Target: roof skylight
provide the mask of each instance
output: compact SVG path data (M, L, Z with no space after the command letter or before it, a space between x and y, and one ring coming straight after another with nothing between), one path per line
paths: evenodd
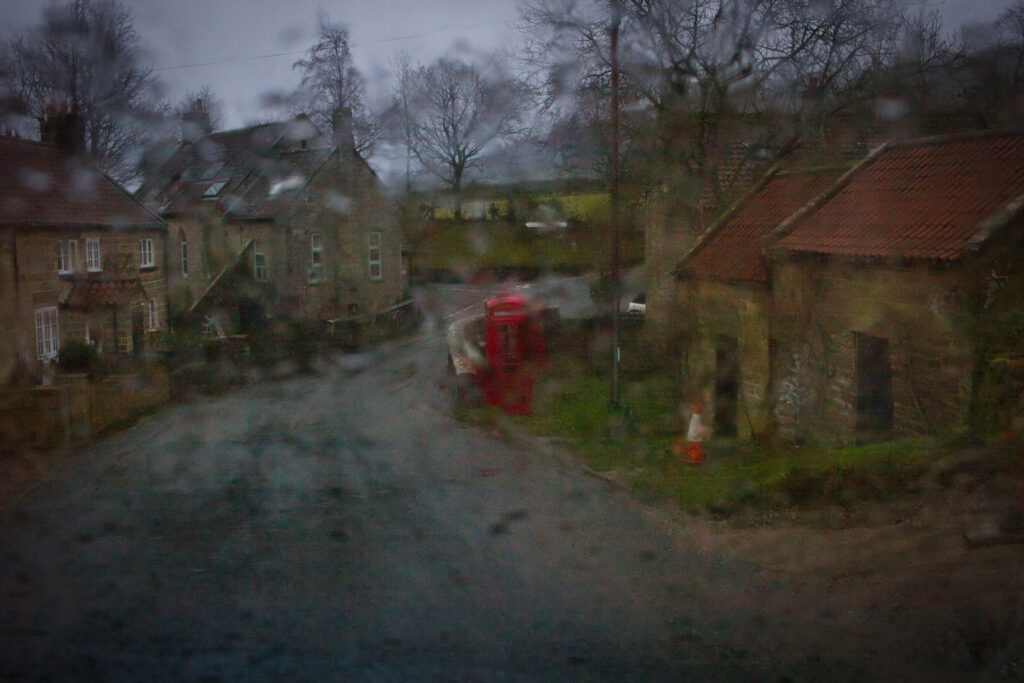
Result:
M204 199L209 199L216 198L228 182L226 181L217 181L208 186L202 197Z

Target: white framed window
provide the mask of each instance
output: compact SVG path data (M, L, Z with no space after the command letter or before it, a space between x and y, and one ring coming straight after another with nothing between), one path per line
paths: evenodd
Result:
M56 358L59 350L59 335L57 307L47 307L35 310L37 356L39 360Z
M156 331L158 328L157 307L155 298L148 301L148 331Z
M379 231L371 231L368 236L368 271L369 279L374 280L379 280L383 279L382 261L382 233Z
M90 272L97 272L102 270L101 247L99 238L90 238L86 240L86 256L87 270Z
M73 239L68 240L58 240L58 253L57 266L59 274L69 274L74 272L77 261L77 241Z
M182 230L179 230L180 257L181 275L184 277L188 277L188 246L186 233Z
M153 244L153 240L150 238L143 238L139 240L140 246L140 268L154 267Z
M258 281L267 281L267 271L265 254L261 252L254 252L254 278Z
M310 259L309 282L321 282L323 279L323 255L321 235L317 233L310 234Z

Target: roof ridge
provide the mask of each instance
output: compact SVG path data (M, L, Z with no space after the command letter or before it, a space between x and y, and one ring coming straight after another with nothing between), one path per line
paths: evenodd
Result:
M288 121L276 121L272 122L262 123L230 129L217 131L213 131L206 133L204 137L210 138L211 137L226 135L233 135L248 131L252 131L261 128L266 128L279 125L286 125Z
M125 188L92 162L92 160L86 160L90 168L99 173L101 177L126 199L140 208L144 213L152 218L160 228L166 229L167 225L165 221L147 207Z
M933 146L961 141L978 140L1000 137L1024 137L1024 130L1017 128L1004 128L984 129L915 138L896 139L887 141L886 145L890 148L901 148Z
M994 234L1024 214L1024 194L1019 173L1024 166L1020 154L1024 132L1014 129L994 129L887 142L850 170L828 190L787 219L769 237L771 254L776 258L789 251L854 258L952 261L982 248ZM955 199L971 189L977 190L969 207Z
M846 162L825 163L804 168L780 168L775 177L784 178L793 176L812 175L817 175L823 173L839 171L843 171L852 167L849 160Z
M790 234L805 217L823 206L840 192L863 169L874 163L891 148L891 142L887 141L868 153L863 159L856 163L838 178L829 188L813 198L780 223L763 238L766 247L775 243Z
M983 221L975 232L967 241L967 248L971 251L978 251L987 240L996 232L1000 230L1024 211L1024 194L1017 196L1001 209Z
M778 174L781 162L776 162L763 173L751 186L726 208L712 224L695 239L693 243L676 265L675 273L680 272L684 264L692 259L740 210L744 206L748 203Z

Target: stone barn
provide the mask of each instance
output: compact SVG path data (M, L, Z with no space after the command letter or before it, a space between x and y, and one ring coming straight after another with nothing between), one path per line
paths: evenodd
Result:
M689 379L687 391L702 402L705 417L710 419L718 436L747 438L770 433L773 429L772 336L770 275L762 241L780 223L835 182L842 172L834 168L785 172L777 166L769 171L696 242L677 267L677 296L687 314L679 327L686 331L682 362L683 376Z
M831 187L772 231L770 251L770 308L776 414L782 435L868 442L899 436L958 433L977 425L986 409L984 397L992 394L990 366L997 358L1023 351L1021 336L1022 257L1024 248L1024 134L1005 132L988 132L891 143L878 148Z

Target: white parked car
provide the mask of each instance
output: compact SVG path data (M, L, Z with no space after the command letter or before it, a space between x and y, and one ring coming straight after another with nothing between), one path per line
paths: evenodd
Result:
M626 311L627 315L635 316L639 317L644 316L646 309L646 302L645 293L639 293L628 305Z

